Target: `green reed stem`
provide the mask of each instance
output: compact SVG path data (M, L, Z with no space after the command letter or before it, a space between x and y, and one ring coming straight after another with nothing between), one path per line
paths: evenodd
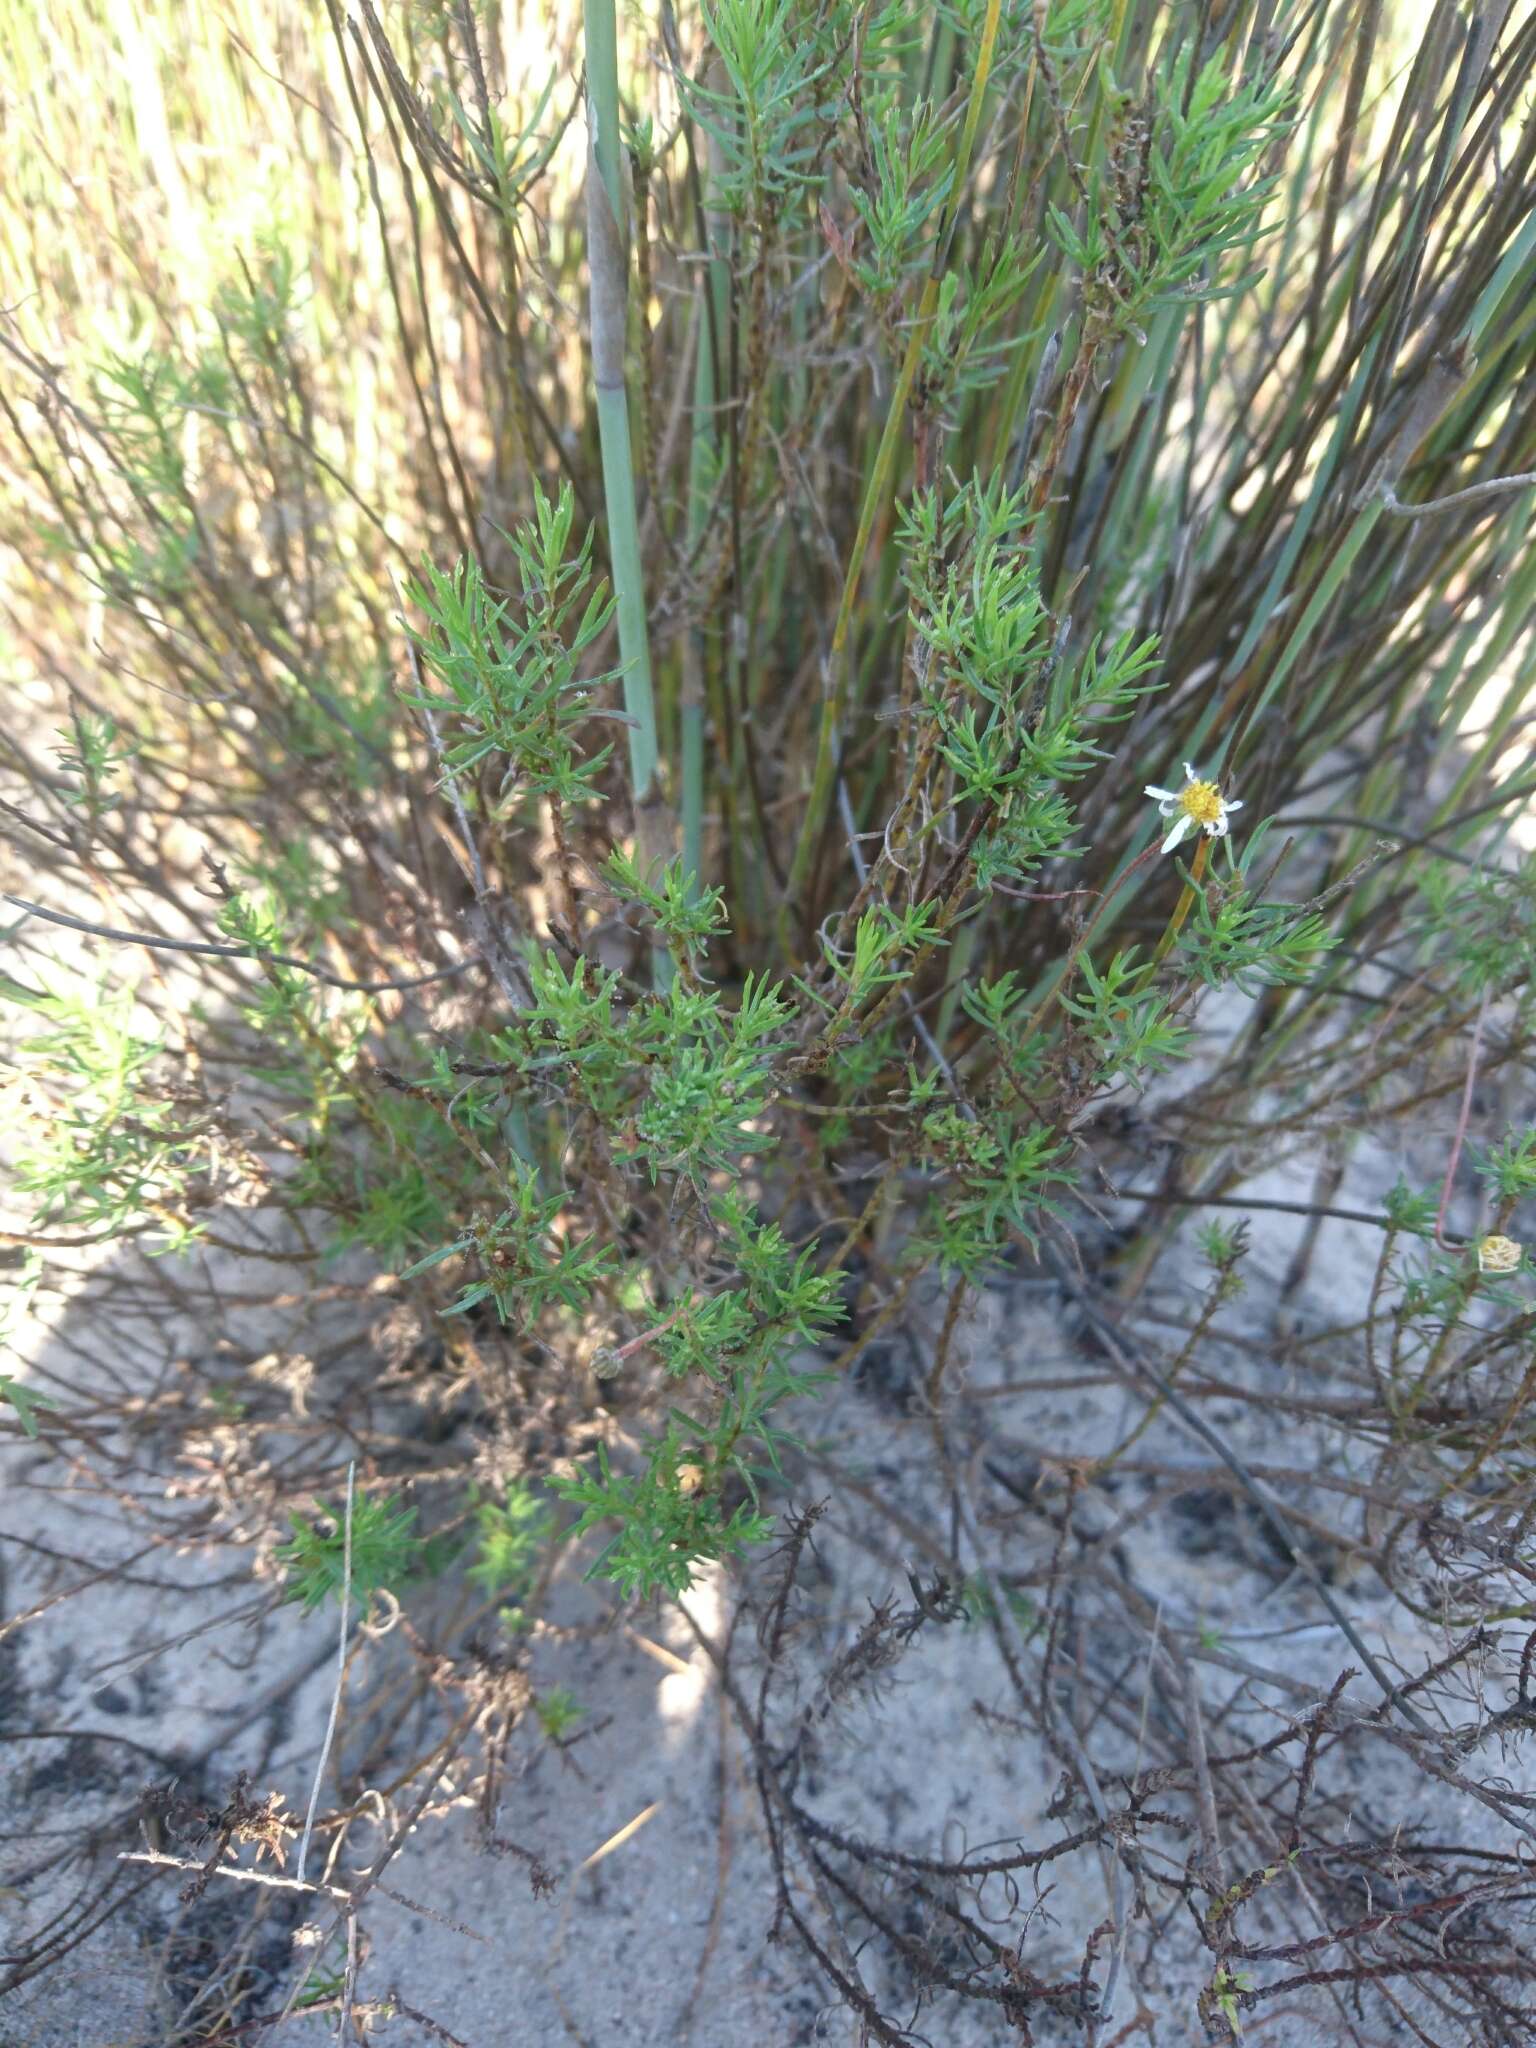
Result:
M592 360L625 703L632 797L638 814L657 800L658 752L625 374L628 256L622 176L615 10L613 0L587 0L584 12L588 95L589 157L586 181Z
M844 580L828 659L829 687L824 696L811 789L791 865L781 921L781 936L786 936L789 907L803 891L830 807L839 741L847 711L852 672L847 643L865 559L877 516L886 501L904 428L910 394L937 306L952 222L956 219L968 174L997 39L1002 0L990 0L978 45L966 115L954 156L949 196L935 240L931 267L889 407Z

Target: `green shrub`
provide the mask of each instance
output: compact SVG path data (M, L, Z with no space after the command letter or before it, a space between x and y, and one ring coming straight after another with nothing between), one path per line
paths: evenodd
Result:
M196 22L174 77L118 11L70 0L56 29L17 21L16 94L103 209L81 236L59 186L0 142L22 198L0 247L6 656L28 713L0 738L13 873L5 996L16 1009L25 1237L296 1262L318 1291L374 1290L414 1332L379 1391L319 1366L318 1463L273 1485L263 1513L297 1515L281 1561L306 1607L339 1590L339 1525L308 1520L317 1478L363 1461L350 1565L355 1596L402 1583L425 1536L487 1603L531 1597L538 1554L567 1539L624 1593L675 1592L774 1533L795 1398L851 1365L939 1285L950 1305L1009 1260L1061 1267L1074 1238L1134 1297L1189 1211L1229 1204L1257 1165L1392 1128L1438 1134L1433 1186L1390 1197L1362 1370L1369 1455L1400 1455L1426 1501L1529 1498L1522 1279L1475 1248L1517 1230L1533 1182L1528 1136L1472 1129L1476 1088L1531 1059L1533 862L1514 829L1534 789L1524 725L1535 615L1531 35L1513 16L1397 6L739 0L618 15L604 0L534 65L500 8L287 9L283 57L246 64ZM1238 1291L1242 1236L1214 1232L1198 1333ZM234 1426L256 1447L295 1422L252 1373ZM2 1380L23 1427L63 1437L67 1407ZM1430 1395L1485 1364L1475 1415L1446 1426ZM105 121L121 56L159 104ZM1169 1144L1150 1157L1135 1105L1155 1085ZM1212 2005L1233 2028L1244 1977L1217 1975ZM206 1427L197 1403L154 1426Z

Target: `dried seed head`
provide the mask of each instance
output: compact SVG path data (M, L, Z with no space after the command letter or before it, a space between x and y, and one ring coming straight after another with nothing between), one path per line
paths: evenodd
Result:
M1478 1269L1483 1274L1502 1274L1514 1272L1520 1266L1523 1256L1523 1247L1521 1243L1501 1234L1493 1234L1482 1238L1477 1247Z

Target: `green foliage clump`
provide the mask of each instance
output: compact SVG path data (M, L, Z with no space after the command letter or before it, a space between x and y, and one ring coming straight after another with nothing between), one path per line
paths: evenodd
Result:
M572 1311L585 1307L601 1275L613 1264L614 1249L591 1242L573 1244L561 1240L552 1227L565 1202L561 1194L541 1197L536 1171L515 1161L506 1190L512 1201L498 1216L476 1218L464 1236L408 1267L401 1278L411 1277L461 1253L472 1252L484 1277L467 1284L445 1312L460 1316L489 1300L502 1323L516 1322L524 1327L557 1303Z
M480 1500L475 1507L475 1560L465 1575L489 1595L518 1594L525 1590L533 1569L553 1533L553 1516L527 1483L508 1482L501 1499Z
M143 1032L135 992L83 985L74 990L40 991L8 979L5 993L47 1029L17 1043L22 1060L48 1068L62 1086L62 1099L39 1141L27 1146L16 1165L16 1186L33 1200L38 1227L47 1229L67 1220L73 1229L115 1234L153 1223L161 1250L182 1249L199 1234L196 1213L185 1206L206 1148L206 1131L191 1105L178 1101L155 1077L169 1050L165 1038Z
M475 800L480 771L491 765L500 771L488 783L493 818L527 796L546 796L566 805L590 801L609 749L583 750L580 729L592 716L595 698L611 675L582 673L582 658L602 636L613 615L613 603L591 574L592 535L588 531L573 555L574 498L567 484L554 503L536 490L533 515L508 537L521 600L519 617L508 600L491 598L479 563L465 559L448 575L427 564L424 581L408 591L426 626L410 629L428 671L442 686L443 694L415 692L409 700L448 723L442 758L453 786Z
M345 1509L321 1509L324 1521L297 1514L290 1515L291 1540L275 1553L287 1577L286 1597L312 1612L347 1589L356 1609L366 1610L375 1592L399 1589L420 1566L424 1549L415 1529L417 1511L390 1497L358 1493L352 1501L350 1533Z

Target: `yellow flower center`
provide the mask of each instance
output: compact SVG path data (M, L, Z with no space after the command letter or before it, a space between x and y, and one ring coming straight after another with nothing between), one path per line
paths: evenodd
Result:
M1210 781L1192 781L1185 786L1178 798L1179 807L1192 821L1203 827L1210 827L1219 823L1222 808L1217 783Z

